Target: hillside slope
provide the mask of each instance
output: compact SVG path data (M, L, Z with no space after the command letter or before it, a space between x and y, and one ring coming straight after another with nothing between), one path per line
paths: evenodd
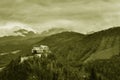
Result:
M32 44L34 44L39 41L43 39L45 37L38 36L32 37L28 37L14 36L9 36L5 37L1 37L0 40L0 67L3 67L7 64L13 59L15 59L19 56L30 55L31 53Z
M54 51L54 53L58 58L61 62L65 62L66 64L66 61L70 61L68 60L74 61L73 58L74 60L76 56L78 56L77 52L78 54L80 51L80 46L82 38L86 36L84 35L79 33L73 32L64 32L57 34L47 37L41 41L35 44L36 45L41 45L39 44L48 45L52 51L53 53Z
M108 59L115 55L118 55L120 51L119 52L120 46L119 48L120 44L119 45L120 41L120 27L114 27L116 28L112 28L105 30L93 33L94 34L82 35L80 33L68 32L61 33L57 34L47 37L38 43L35 44L44 44L50 46L50 47L53 51L54 52L55 52L58 57L59 55L59 58L63 57L68 60L73 60L73 59L75 60L87 62L87 61L99 59Z

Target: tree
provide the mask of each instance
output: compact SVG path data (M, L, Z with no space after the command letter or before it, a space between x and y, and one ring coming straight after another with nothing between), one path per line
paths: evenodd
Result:
M92 68L90 72L90 75L89 80L97 80L97 76L94 68Z

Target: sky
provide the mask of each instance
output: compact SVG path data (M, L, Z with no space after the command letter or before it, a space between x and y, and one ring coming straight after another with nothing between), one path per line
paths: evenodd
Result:
M37 32L41 32L48 29L55 27L59 27L68 28L81 33L87 33L93 31L97 31L101 30L115 26L119 26L120 24L120 4L119 6L120 0L0 0L0 36L12 34L13 30L15 30L21 28L22 28L35 31Z

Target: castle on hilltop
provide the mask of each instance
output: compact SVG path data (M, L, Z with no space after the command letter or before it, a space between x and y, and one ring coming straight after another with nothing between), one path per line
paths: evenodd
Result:
M22 56L20 61L21 63L28 59L35 57L39 57L39 58L43 57L47 57L50 52L51 54L51 52L48 46L44 45L39 45L41 46L34 46L31 51L32 52L32 56L23 57Z
M36 56L40 56L39 57L43 56L47 57L48 54L51 53L51 52L48 46L44 45L39 45L41 46L36 46L32 48L32 54Z

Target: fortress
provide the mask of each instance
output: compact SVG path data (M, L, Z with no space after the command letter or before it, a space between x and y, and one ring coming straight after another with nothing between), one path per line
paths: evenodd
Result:
M21 63L28 59L35 57L39 57L39 58L43 57L47 57L50 52L51 54L51 52L48 46L44 45L39 45L41 46L34 46L31 51L32 52L32 56L21 57L20 63Z

